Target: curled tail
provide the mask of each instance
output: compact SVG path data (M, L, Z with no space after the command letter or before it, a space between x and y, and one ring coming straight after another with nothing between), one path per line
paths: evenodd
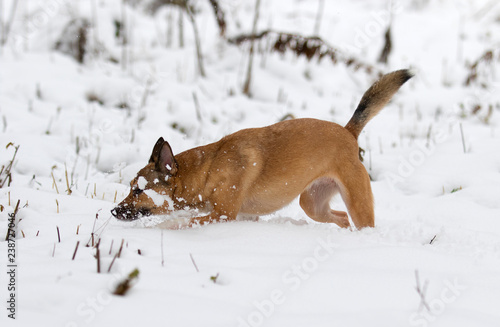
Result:
M410 70L399 70L387 74L383 76L366 91L352 117L345 127L353 136L357 139L362 130L369 121L389 102L392 97L404 83L414 76L414 73Z

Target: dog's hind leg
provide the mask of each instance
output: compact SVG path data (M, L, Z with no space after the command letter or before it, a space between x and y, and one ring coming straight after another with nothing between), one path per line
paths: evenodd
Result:
M329 202L333 196L339 192L339 186L332 178L320 178L312 183L308 188L301 193L300 198L300 204L302 208L309 217L316 221L324 223L334 223L341 227L345 227L346 228L350 226L347 213L342 211L335 211L330 208Z
M338 177L338 184L341 195L344 202L347 207L350 216L356 227L359 229L366 227L374 227L374 211L373 196L371 188L369 175L364 166L360 162L344 170L342 175Z

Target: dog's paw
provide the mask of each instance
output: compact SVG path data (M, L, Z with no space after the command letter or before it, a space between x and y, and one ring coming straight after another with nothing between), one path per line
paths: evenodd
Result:
M351 226L350 225L347 213L342 211L339 211L331 210L331 212L333 216L333 221L331 221L339 226L339 227L344 228L348 228Z

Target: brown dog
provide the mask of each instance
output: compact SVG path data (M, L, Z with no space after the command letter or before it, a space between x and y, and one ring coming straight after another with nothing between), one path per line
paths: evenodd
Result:
M368 173L359 159L357 138L364 127L388 102L396 91L414 75L408 70L400 70L385 75L367 90L348 124L344 127L334 123L315 119L297 119L285 121L266 127L241 130L225 137L217 142L185 151L174 157L170 145L161 138L156 142L148 164L138 172L137 177L132 180L130 193L111 213L120 220L134 220L144 216L169 214L175 211L186 209L208 211L207 215L190 218L189 226L235 219L238 214L261 215L272 213L288 204L300 194L300 206L309 217L319 222L334 223L341 227L350 227L347 212L331 210L329 202L334 195L340 193L356 228L374 227L373 197Z

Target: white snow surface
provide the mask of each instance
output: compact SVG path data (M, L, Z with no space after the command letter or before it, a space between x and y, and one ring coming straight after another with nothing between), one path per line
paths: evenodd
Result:
M72 1L20 0L7 44L0 49L0 166L12 159L13 147L5 148L9 142L20 146L12 171L13 183L0 189L0 265L1 326L235 326L395 326L500 326L500 63L500 5L493 1L452 0L392 1L392 49L387 66L377 63L388 18L387 1L349 0L325 1L319 35L332 45L383 72L413 67L417 75L400 90L391 103L368 124L358 141L366 151L364 163L371 177L375 203L376 227L357 231L315 222L308 218L295 201L285 208L258 221L241 220L182 230L171 230L167 217L150 217L131 222L116 221L109 211L130 192L129 182L146 163L159 136L166 138L175 153L214 141L240 129L274 124L287 114L346 123L375 76L325 59L308 61L290 54L255 53L251 98L241 93L248 61L248 46L236 47L220 38L209 1L194 0L207 78L197 73L193 33L188 19L184 18L185 47L178 46L178 8L163 8L153 16L144 11L144 1L131 1L126 6L129 40L123 65L124 48L116 38L113 21L122 18L122 0ZM262 2L258 30L271 29L312 36L319 1L275 0ZM77 17L89 19L88 53L83 64L53 49L67 22ZM8 317L7 242L2 241L17 200L21 206L16 218L17 308L15 321ZM218 0L227 18L227 36L251 32L255 1ZM492 63L478 65L478 82L464 85L471 66L486 50L495 50ZM139 278L124 297L112 295L115 285L137 267ZM100 240L101 273L97 273L97 263L91 235ZM7 23L14 0L4 0L1 12L2 21ZM172 44L167 48L168 16L172 16ZM336 210L346 210L339 197L331 203ZM90 94L99 98L101 103L87 101ZM109 268L123 241L122 253ZM417 292L417 273L422 296ZM77 241L80 247L72 261ZM130 109L118 108L124 102Z
M145 189L147 185L147 181L145 177L141 176L139 176L139 178L137 180L137 185L140 190L145 190Z

